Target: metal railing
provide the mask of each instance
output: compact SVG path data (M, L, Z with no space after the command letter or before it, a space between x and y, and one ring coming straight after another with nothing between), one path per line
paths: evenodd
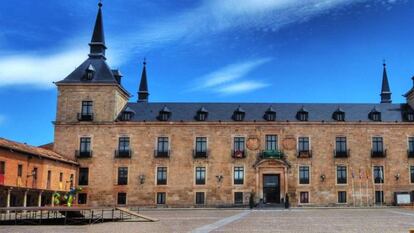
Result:
M231 154L232 158L244 158L246 157L246 153L245 150L232 150Z
M88 151L86 151L76 150L75 152L75 156L78 158L88 158L92 157L92 150Z
M170 156L171 150L154 150L154 156L158 158L169 158Z
M350 156L350 149L346 150L338 150L334 149L333 154L335 158L346 158Z
M312 150L298 150L297 153L297 157L300 158L311 158L312 156Z
M94 117L94 114L92 113L78 113L77 116L78 121L93 121Z
M195 150L194 148L193 153L193 158L207 158L209 155L209 150L201 151Z
M285 157L285 155L283 151L279 150L263 150L262 152L261 150L260 157L263 159L273 158L276 159L281 159Z
M132 156L132 150L128 149L130 150L115 150L115 158L131 158Z
M382 157L386 157L387 153L387 150L385 149L381 150L371 150L371 157L378 158Z

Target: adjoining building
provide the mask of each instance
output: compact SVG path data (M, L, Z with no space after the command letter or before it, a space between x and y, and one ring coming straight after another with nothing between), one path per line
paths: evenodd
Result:
M52 194L56 192L65 193L69 191L70 187L74 186L77 172L78 164L74 161L66 158L51 150L39 147L30 146L26 144L12 141L0 138L0 207L24 207L53 205L52 198ZM47 144L46 148L52 146Z
M80 203L91 205L121 205L212 206L247 205L252 194L256 203L283 203L288 198L292 206L309 205L358 205L391 204L395 202L395 196L401 194L400 203L413 202L414 182L414 88L405 95L407 102L393 105L385 63L383 69L381 97L380 103L291 104L287 103L188 103L150 102L146 67L144 63L138 94L138 102L130 102L130 94L122 87L122 77L119 70L112 70L106 62L105 54L106 48L102 18L102 3L99 9L90 46L89 57L67 77L57 83L58 95L54 150L70 159L77 159L80 165L77 184L84 189L79 196Z

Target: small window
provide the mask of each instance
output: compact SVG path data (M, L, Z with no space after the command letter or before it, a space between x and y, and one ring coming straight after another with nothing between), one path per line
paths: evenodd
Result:
M266 135L265 139L266 139L265 149L269 151L269 150L274 151L278 149L278 139L277 135Z
M345 121L345 113L342 109L338 108L333 114L333 119L337 121Z
M308 115L309 115L307 110L306 110L302 107L297 113L297 120L302 121L308 121Z
M81 137L80 140L79 154L77 155L80 157L89 157L91 154L91 138L89 137Z
M166 185L167 183L167 167L158 167L157 170L157 185Z
M410 112L407 112L404 114L405 118L406 121L413 122L414 120L414 112L412 111L408 111Z
M374 153L382 153L384 148L383 147L383 138L381 137L373 137L372 140L372 149Z
M240 167L242 166L238 167L234 167L234 184L237 185L243 185L244 181L244 167Z
M47 182L46 187L47 189L51 189L51 180L52 179L51 175L52 177L51 170L48 170L47 175Z
M166 204L166 193L164 192L158 192L157 195L157 204L164 205L162 204Z
M59 177L59 182L63 182L63 174L64 173L60 172Z
M204 167L196 167L196 185L205 185L206 173L206 168Z
M384 203L384 195L383 191L375 191L375 203L377 204Z
M119 167L118 170L118 185L127 185L128 183L128 167Z
M158 137L157 146L157 151L160 152L164 153L168 152L169 148L169 138L167 137Z
M85 71L85 75L84 78L85 80L89 80L89 81L93 79L94 78L95 70L94 66L91 63Z
M299 137L298 140L298 151L301 152L308 152L310 151L309 146L309 137Z
M413 183L414 183L414 166L410 166L410 182Z
M344 191L339 191L338 194L338 203L346 203L347 201L347 193Z
M347 152L347 142L346 137L336 137L336 152L344 153Z
M299 169L299 183L302 184L309 184L310 182L309 166L300 166Z
M309 203L309 192L300 192L300 203Z
M79 176L78 185L80 185L87 186L88 184L88 178L89 172L89 168L79 168Z
M233 116L233 120L236 121L243 121L245 116L245 112L240 106L234 111Z
M379 184L384 183L384 167L382 166L374 166L373 171L374 183Z
M35 180L37 180L38 176L38 168L36 167L34 167L32 173L34 181Z
M131 112L123 112L121 116L121 120L124 121L130 121L132 117L133 113Z
M123 192L119 192L117 196L118 196L117 199L117 204L120 205L126 205L127 198L127 194Z
M205 203L205 193L203 192L196 192L196 204L199 205L204 205Z
M234 204L238 205L243 204L243 192L235 192L234 195Z
M18 173L17 171L18 177L22 178L20 177L22 177L23 169L23 165L22 164L18 164Z
M118 150L121 151L129 151L130 149L130 138L128 137L120 137L119 139Z
M165 106L164 107L159 113L158 119L161 121L168 121L171 115L171 111Z
M87 204L87 193L79 193L78 196L78 204Z
M264 119L267 121L275 121L276 119L276 111L271 107L265 112Z
M5 161L0 161L0 175L5 175Z
M93 114L93 101L82 101L82 105L81 114L84 116L88 116Z
M337 184L347 184L347 167L345 166L337 166Z
M197 154L203 154L207 152L207 138L205 137L196 137L196 145L195 149Z
M206 120L208 115L208 111L203 107L201 108L197 111L196 117L195 117L197 121L204 121Z
M381 121L381 112L380 112L374 108L369 114L369 119L373 121Z

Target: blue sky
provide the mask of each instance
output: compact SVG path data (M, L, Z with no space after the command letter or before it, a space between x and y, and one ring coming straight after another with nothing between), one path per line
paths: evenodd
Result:
M108 62L113 68L119 68L124 75L123 84L134 96L130 101L135 101L144 56L148 61L148 70L150 101L187 102L325 102L378 103L382 72L382 60L386 59L394 103L405 102L402 95L412 87L411 77L414 73L414 16L414 1L404 0L284 0L178 0L173 1L157 0L103 0L103 10ZM0 136L36 145L53 141L53 127L56 105L56 89L52 82L61 80L87 57L88 47L97 10L97 0L69 1L44 0L40 1L20 0L2 2L0 16Z

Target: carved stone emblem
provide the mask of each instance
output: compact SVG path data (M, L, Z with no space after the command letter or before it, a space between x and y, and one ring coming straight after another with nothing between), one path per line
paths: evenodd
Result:
M256 136L252 136L250 137L249 137L246 143L248 149L251 150L258 150L260 147L260 141Z
M293 136L289 136L285 138L284 138L282 142L283 148L283 149L288 150L292 150L296 148L296 141L294 137Z

